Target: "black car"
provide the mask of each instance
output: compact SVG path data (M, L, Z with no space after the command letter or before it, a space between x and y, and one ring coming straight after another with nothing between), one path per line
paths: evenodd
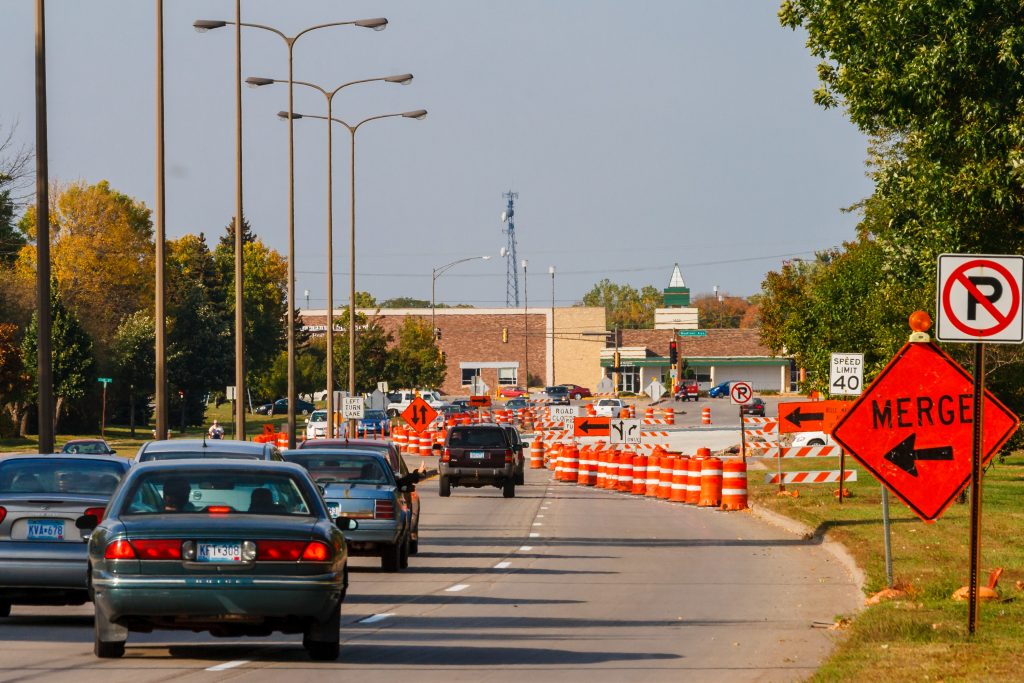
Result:
M544 393L550 404L557 405L570 405L570 397L568 388L560 385L561 386L550 386L545 388Z
M741 414L744 415L764 417L765 413L766 405L763 399L755 397L751 399L748 403L741 405Z
M475 412L477 409L471 406L469 399L456 399L451 401L451 405L459 408L461 412Z
M502 489L505 498L514 497L516 481L516 452L510 443L506 431L498 425L453 426L449 431L439 461L439 496L450 497L452 487L460 486L477 488L485 486L494 486Z
M255 413L265 415L286 414L288 411L288 399L282 398L272 403L264 404L255 409ZM307 415L311 413L316 409L315 405L299 398L296 403L296 414Z

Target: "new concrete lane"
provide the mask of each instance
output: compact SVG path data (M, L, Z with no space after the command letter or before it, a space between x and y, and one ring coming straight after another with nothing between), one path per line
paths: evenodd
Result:
M352 586L343 609L342 654L337 663L309 663L297 637L224 640L205 635L170 632L131 634L125 659L100 661L91 656L91 608L14 608L12 619L0 620L0 680L134 681L243 679L248 680L321 679L332 670L345 670L363 680L520 680L524 676L565 680L793 680L805 677L828 652L832 635L814 625L855 609L862 596L837 562L819 548L757 521L747 514L718 512L550 482L548 472L530 470L515 499L502 499L499 489L454 489L451 499L437 498L435 480L422 483L421 551L406 572L385 575L374 558L353 559Z

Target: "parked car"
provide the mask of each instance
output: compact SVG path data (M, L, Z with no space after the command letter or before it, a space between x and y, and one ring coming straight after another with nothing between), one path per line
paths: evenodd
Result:
M116 454L116 450L112 449L106 441L102 439L73 439L65 443L61 451L62 454L83 454L112 455Z
M142 444L134 459L134 463L162 460L203 459L207 458L282 461L281 452L274 443L262 443L232 440L180 439L152 441Z
M519 432L518 428L510 424L502 424L501 426L505 431L510 444L515 454L515 481L516 485L525 485L525 462L524 443Z
M356 423L356 436L360 437L376 435L385 436L390 435L391 431L391 419L384 410L365 410L363 418Z
M545 388L544 394L550 404L557 405L570 405L570 398L568 390L565 386L559 385L557 386L550 386Z
M562 384L567 390L570 398L575 399L587 398L592 396L590 389L574 384Z
M402 493L410 491L415 483L409 479L396 478L384 454L367 450L316 448L288 452L288 461L304 466L320 488L331 517L345 517L359 520L359 528L346 534L346 542L351 555L380 556L383 571L395 572L408 566L410 550L412 522L411 512Z
M359 527L355 519L331 519L320 493L305 469L292 463L194 459L187 461L145 463L132 468L111 500L104 520L84 514L77 526L90 533L88 577L95 605L94 654L106 658L123 656L129 632L168 629L211 632L214 636L266 636L273 632L300 633L311 659L334 660L339 652L340 610L348 582L346 541L340 525L347 531Z
M88 600L86 536L76 526L76 519L87 513L102 519L107 502L131 464L127 460L99 455L26 455L0 456L0 617L9 617L12 604L41 605L82 604Z
M677 390L674 395L675 400L680 401L699 400L699 382L695 379L684 379L679 382Z
M477 412L477 408L470 405L470 401L468 398L464 399L456 399L451 401L451 405L459 409L460 412L464 413L468 413L472 414Z
M835 445L829 434L821 431L813 432L800 432L793 435L792 447L831 445Z
M270 415L281 414L286 414L288 411L288 398L282 398L270 403L259 406L254 410L258 414ZM316 409L315 405L299 398L296 402L296 414L307 415L311 413Z
M535 406L535 403L524 397L525 398L513 398L506 402L505 409L512 410L516 410L530 408Z
M410 390L403 390L388 395L389 401L386 407L387 414L391 417L399 416L414 401L418 393ZM431 390L422 390L418 392L420 398L427 402L430 406L436 409L445 403L438 392Z
M598 400L594 406L595 411L597 416L616 418L620 416L621 411L627 407L624 400L616 398L606 398Z
M727 381L719 384L711 388L708 393L709 397L714 398L728 397L730 388L731 382Z
M451 496L451 488L459 486L472 487L494 486L502 489L505 498L515 497L515 464L516 456L504 429L496 425L468 425L449 428L439 463L439 496L446 497Z
M528 392L521 386L508 386L500 388L499 395L504 398L515 398L527 396Z
M741 415L746 415L764 417L765 413L766 405L763 399L756 397L754 397L747 403L740 406Z
M322 439L314 441L306 441L298 445L299 450L326 448L334 449L368 451L380 453L388 459L396 479L414 484L418 483L424 475L425 470L411 470L393 442L389 440L363 439ZM418 524L420 516L421 501L418 493L413 486L410 490L402 492L412 516L412 526L410 540L410 554L418 553L419 528ZM285 458L290 453L295 451L287 451Z

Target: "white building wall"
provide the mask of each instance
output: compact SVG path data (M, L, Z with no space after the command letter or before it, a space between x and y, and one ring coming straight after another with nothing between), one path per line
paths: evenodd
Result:
M751 383L755 391L783 391L787 388L782 385L780 377L779 365L775 364L769 365L730 366L714 366L714 383L721 383L727 381L746 381Z

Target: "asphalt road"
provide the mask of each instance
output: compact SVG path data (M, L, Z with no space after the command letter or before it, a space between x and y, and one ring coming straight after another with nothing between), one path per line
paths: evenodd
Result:
M785 681L805 678L831 649L832 633L818 626L857 608L862 596L840 564L814 543L801 540L741 512L726 513L551 482L546 471L530 471L515 499L503 499L498 489L455 489L450 499L437 498L435 480L422 483L421 551L402 574L384 574L373 558L353 558L352 586L342 612L342 655L336 663L311 663L296 637L215 639L205 634L169 632L131 634L123 660L97 660L92 655L91 606L71 608L15 607L10 619L0 619L0 681L143 682L169 680L323 680L340 672L360 681L520 681L525 678L566 681Z

